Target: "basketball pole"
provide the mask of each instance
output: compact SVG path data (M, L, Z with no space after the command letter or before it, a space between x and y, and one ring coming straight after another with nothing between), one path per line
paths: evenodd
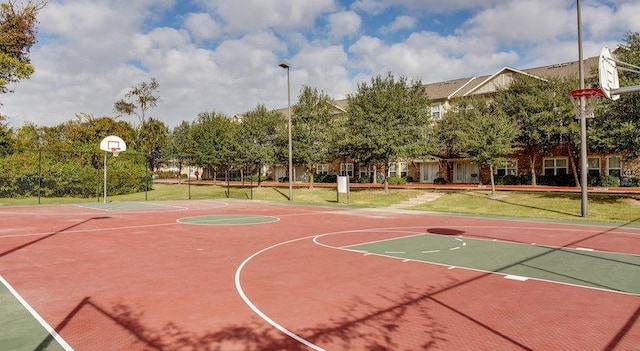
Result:
M104 173L103 198L103 202L106 203L107 203L107 151L104 151Z
M587 124L585 110L586 101L584 96L580 98L580 107L579 112L581 136L581 172L580 176L581 194L581 217L588 217L588 203L587 180L588 167L587 150L587 139L586 135L587 131ZM582 28L581 17L580 0L576 0L577 10L577 24L579 67L579 79L580 89L584 89L585 85L584 78L584 67L582 41Z

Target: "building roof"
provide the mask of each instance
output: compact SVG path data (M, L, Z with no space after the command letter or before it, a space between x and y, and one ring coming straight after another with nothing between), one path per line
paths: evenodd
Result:
M505 67L490 75L462 78L425 84L427 94L432 101L444 101L459 97L477 94L482 94L481 88L488 84L492 84L495 86L505 85L494 81L496 78L505 73L518 74L526 75L540 79L546 79L552 77L561 77L559 78L573 77L577 78L579 73L579 65L578 61L568 62L538 67L521 70L509 67ZM597 76L598 56L584 59L584 73L586 79L592 79ZM333 105L337 113L346 111L347 105L347 99L333 100ZM288 109L287 108L275 109L285 115Z

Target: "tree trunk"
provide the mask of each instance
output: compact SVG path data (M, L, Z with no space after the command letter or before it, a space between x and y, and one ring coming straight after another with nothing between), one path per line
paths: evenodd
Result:
M529 157L530 165L530 169L532 182L531 186L536 186L537 184L536 174L535 167L535 155L531 155L530 153Z
M567 149L569 157L571 163L571 167L573 171L573 174L575 186L580 187L580 179L578 175L578 169L576 168L576 164L573 151L571 145L567 143Z
M491 163L490 167L490 171L491 189L491 197L494 198L495 196L495 182L493 165Z

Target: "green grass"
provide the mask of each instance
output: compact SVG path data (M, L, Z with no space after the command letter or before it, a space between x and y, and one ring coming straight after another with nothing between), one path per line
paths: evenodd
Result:
M536 193L518 192L497 192L495 197L491 198L488 191L462 191L447 193L434 201L417 206L412 209L440 212L496 216L508 216L528 218L569 219L581 219L581 203L580 194L555 193L547 192ZM594 221L640 222L640 202L638 197L629 197L600 194L590 194L588 198L588 219Z
M584 220L580 215L580 194L544 192L536 193L511 191L507 192L497 192L495 197L491 198L488 191L461 191L450 191L436 200L411 208L417 210L462 214L572 220ZM426 191L414 189L392 189L386 192L381 189L351 189L347 204L347 196L343 193L338 203L335 188L324 188L316 187L312 189L295 187L294 192L294 203L336 206L366 207L370 208L387 207L413 198ZM199 199L227 199L227 187L219 185L155 184L153 191L108 197L108 201L151 201ZM629 197L601 194L589 194L588 205L588 221L622 222L627 223L640 222L640 196ZM245 188L233 187L229 189L229 198L238 199L248 199L288 203L288 188L264 186L260 188ZM79 199L75 198L41 198L41 204L95 202L101 202L102 198ZM33 205L38 203L37 198L27 198L13 199L1 198L0 205Z

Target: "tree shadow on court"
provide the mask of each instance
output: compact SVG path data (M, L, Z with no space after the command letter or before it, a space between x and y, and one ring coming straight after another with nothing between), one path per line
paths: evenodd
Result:
M0 253L0 258L25 248L33 245L37 243L68 231L85 223L87 223L93 220L108 219L112 217L106 216L100 216L98 217L94 217L84 220L72 225L49 234L47 234L39 238L18 246Z

